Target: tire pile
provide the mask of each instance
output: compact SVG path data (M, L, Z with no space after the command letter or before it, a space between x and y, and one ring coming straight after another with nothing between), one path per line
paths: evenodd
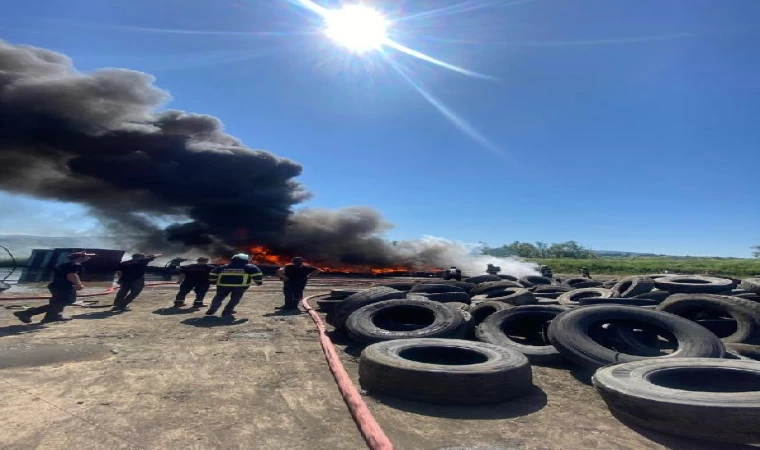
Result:
M532 391L532 365L574 365L594 372L592 382L614 415L631 424L676 435L729 442L760 443L760 342L760 278L737 280L711 277L659 275L627 277L604 283L582 277L559 281L537 276L517 278L507 275L483 275L460 281L435 280L418 283L393 283L359 291L337 290L316 299L317 306L327 313L327 322L360 344L369 344L362 353L359 366L360 383L365 390L410 400L443 404L477 404L503 402Z

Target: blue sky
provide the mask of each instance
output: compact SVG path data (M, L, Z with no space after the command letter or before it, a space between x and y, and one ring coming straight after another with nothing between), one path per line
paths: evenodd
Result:
M395 39L409 47L495 79L476 79L387 49L387 58L406 69L411 79L493 144L484 146L445 118L378 52L358 58L319 35L319 17L284 0L140 0L104 2L100 0L29 0L6 5L0 22L1 38L16 44L30 44L66 53L83 72L102 67L125 67L155 74L158 85L173 94L169 107L219 116L229 131L251 147L265 149L305 165L302 181L316 196L306 206L334 208L353 205L375 206L397 227L387 235L392 239L409 239L427 235L498 245L515 240L556 242L573 239L593 248L697 255L750 256L749 246L760 243L760 129L756 126L760 108L760 2L753 0L546 0L493 2L490 7L451 15L424 15L396 22L391 30ZM0 232L46 233L94 228L92 220L74 220L86 213L74 206L33 201L0 193L0 203L17 213L0 217ZM442 0L377 1L368 3L396 19L455 4L489 3ZM219 34L215 32L264 32L278 35ZM206 31L215 33L164 32L158 30ZM322 1L328 8L339 3Z

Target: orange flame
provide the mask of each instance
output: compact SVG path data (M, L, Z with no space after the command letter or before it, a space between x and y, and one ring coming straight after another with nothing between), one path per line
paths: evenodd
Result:
M403 274L416 270L412 268L400 265L398 266L384 267L380 268L361 265L325 265L318 262L312 262L310 263L324 272L333 273L344 273L384 275L397 274ZM261 264L284 265L290 262L292 258L291 256L277 254L273 252L265 246L257 245L249 248L249 251L254 261ZM425 271L437 271L441 269L430 269Z

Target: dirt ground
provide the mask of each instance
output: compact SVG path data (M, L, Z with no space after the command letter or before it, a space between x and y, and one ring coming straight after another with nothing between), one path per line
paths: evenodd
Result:
M45 449L269 449L352 450L366 448L326 366L313 323L308 315L278 315L274 307L282 303L277 281L267 279L263 287L251 289L239 307L235 322L202 318L202 312L170 308L176 288L170 285L147 289L133 305L133 311L116 315L107 309L71 307L65 313L76 320L47 326L20 324L4 306L15 303L34 305L41 302L0 302L0 448L10 450ZM702 449L731 447L698 443L628 428L611 416L597 393L567 368L533 367L535 390L515 401L493 406L463 407L434 406L364 395L378 421L399 450L468 449ZM356 378L359 349L335 337L348 372ZM360 282L356 280L317 279L307 292L314 294ZM96 297L102 305L109 304L112 296Z

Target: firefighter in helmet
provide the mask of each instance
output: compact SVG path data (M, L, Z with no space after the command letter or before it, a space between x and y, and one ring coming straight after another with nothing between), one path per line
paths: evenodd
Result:
M231 316L235 313L234 309L241 300L246 290L250 287L252 282L260 286L263 281L263 275L260 269L255 265L249 263L249 255L241 253L233 256L231 262L225 265L219 266L212 270L209 276L209 282L217 285L217 290L209 308L205 314L207 316L213 316L220 307L222 303L229 294L230 300L222 312L222 316Z

